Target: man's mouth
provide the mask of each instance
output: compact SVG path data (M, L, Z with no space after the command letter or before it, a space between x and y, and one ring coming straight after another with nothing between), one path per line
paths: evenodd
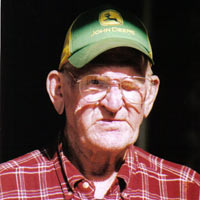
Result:
M98 120L97 123L100 124L105 125L103 124L107 125L111 125L120 126L121 123L125 123L126 121L126 120L112 119L100 119L102 120Z
M110 122L121 122L126 120L123 119L101 119L97 121Z

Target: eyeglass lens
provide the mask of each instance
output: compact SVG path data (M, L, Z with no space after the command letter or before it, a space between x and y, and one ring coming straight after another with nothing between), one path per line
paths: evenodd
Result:
M106 95L109 89L112 85L112 79L106 76L94 75L90 75L83 77L80 81L79 86L81 95L85 98L86 101L90 102L94 102L103 99ZM119 81L117 81L120 88L123 96L129 103L136 104L140 104L144 101L145 95L145 81L146 79L142 77L126 77Z

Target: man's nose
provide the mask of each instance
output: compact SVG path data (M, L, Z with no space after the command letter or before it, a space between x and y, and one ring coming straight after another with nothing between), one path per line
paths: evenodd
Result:
M111 86L111 87L108 91L105 97L101 100L100 104L105 107L108 111L115 113L120 110L123 105L123 99L121 91L118 86Z

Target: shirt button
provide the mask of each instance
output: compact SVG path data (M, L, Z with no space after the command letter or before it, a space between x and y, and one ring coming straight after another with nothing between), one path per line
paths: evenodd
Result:
M126 193L122 193L122 197L125 198L129 197L128 196L128 194Z
M84 182L82 185L83 188L86 189L89 187L89 183L88 182Z
M71 192L66 193L70 196L72 196L74 194Z

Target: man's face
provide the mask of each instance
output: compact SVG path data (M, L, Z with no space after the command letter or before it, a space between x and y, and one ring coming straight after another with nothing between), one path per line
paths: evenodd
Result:
M143 118L143 105L139 104L130 104L124 99L120 89L118 86L111 86L104 98L98 101L91 102L87 102L84 97L80 95L78 83L71 87L67 84L67 80L64 79L64 100L66 113L67 123L65 134L68 139L69 143L76 147L95 151L104 150L108 152L117 151L121 151L127 148L131 144L135 143L138 136L139 128ZM121 67L113 65L105 66L95 67L86 75L94 74L103 75L115 80L120 80L128 76L144 76L135 71L133 66L125 66Z

